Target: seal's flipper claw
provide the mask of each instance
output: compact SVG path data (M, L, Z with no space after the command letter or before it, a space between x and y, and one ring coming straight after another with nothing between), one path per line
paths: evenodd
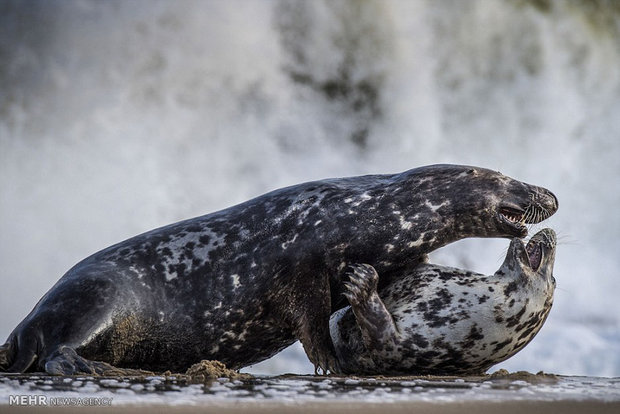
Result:
M331 340L327 343L323 343L319 345L316 341L316 338L308 339L302 336L301 342L307 355L314 367L315 375L327 375L328 371L332 373L341 373L340 366L336 357Z
M326 376L330 373L339 373L341 372L339 364L337 359L334 355L327 355L319 356L319 364L315 366L315 375L321 375Z
M44 366L47 373L51 375L65 375L88 374L102 374L100 363L94 364L93 361L89 361L78 355L74 349L66 346L62 346L52 353L47 359Z

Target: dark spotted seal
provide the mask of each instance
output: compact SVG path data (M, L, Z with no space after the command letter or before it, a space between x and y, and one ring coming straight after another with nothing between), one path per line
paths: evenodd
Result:
M485 169L464 166L436 165L390 175L373 175L311 182L280 189L218 212L176 223L139 235L94 254L70 269L37 304L0 349L0 367L7 371L43 370L52 374L105 371L111 364L118 367L182 371L200 359L219 360L235 369L264 360L299 339L313 363L324 370L338 369L329 333L329 316L347 303L342 296L341 275L347 263L371 263L386 282L423 262L428 252L465 237L523 237L528 232L524 223L538 222L556 212L557 200L550 192Z
M533 236L526 246L517 238L512 240L504 263L494 275L488 276L458 269L422 263L410 273L392 282L377 292L378 275L371 265L352 265L352 272L344 293L352 305L333 313L330 322L330 330L342 373L351 374L406 374L410 375L437 374L449 375L480 374L492 366L512 356L529 343L541 328L551 309L555 284L553 275L556 241L555 233L550 229L545 229Z

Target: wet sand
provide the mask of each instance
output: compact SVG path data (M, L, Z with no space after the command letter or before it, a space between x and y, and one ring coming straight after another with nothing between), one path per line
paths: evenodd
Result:
M620 412L620 402L580 401L505 401L503 402L456 402L446 403L424 402L374 403L331 402L294 403L266 402L213 404L197 406L172 406L166 405L103 407L14 407L0 406L0 412L61 414L62 413L79 413L115 414L134 413L138 414L159 413L184 414L199 413L241 414L245 413L266 414L272 413L345 414L368 414L372 413L391 414L409 414L417 412L432 414L438 413L455 414L473 413L532 414L554 413L573 414L581 413L616 414Z
M246 375L241 377L209 379L204 367L199 367L198 376L180 374L128 377L54 377L43 374L0 374L0 413L140 413L222 413L226 414L251 413L330 413L355 414L378 413L383 414L419 412L428 413L528 413L620 413L620 378L567 377L541 373L535 374L525 372L509 373L503 370L491 375L467 377L353 377L289 375L274 377L253 377ZM103 405L90 403L83 406L67 403L65 399L106 401ZM16 396L47 400L37 404L15 401Z

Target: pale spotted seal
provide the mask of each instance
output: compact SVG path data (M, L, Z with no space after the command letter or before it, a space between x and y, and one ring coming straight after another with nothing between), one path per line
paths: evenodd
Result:
M351 304L333 314L330 321L330 330L342 373L371 375L382 374L420 375L429 374L457 375L482 373L492 366L512 356L529 343L542 327L552 306L555 281L553 275L556 241L555 233L550 228L539 232L525 245L518 239L512 239L504 262L494 275L488 276L458 269L425 263L377 291L378 275L371 265L354 265L344 293Z
M10 335L0 350L0 369L13 372L43 370L52 374L99 373L113 365L118 367L181 371L202 359L219 360L234 369L262 361L299 339L314 365L325 370L338 370L329 332L329 316L343 305L341 278L346 263L371 263L386 282L424 262L426 253L465 237L523 237L528 233L524 223L535 223L555 213L558 205L555 196L545 189L523 183L493 171L469 166L435 165L389 175L374 175L316 181L280 189L223 210L156 229L107 248L79 262L60 279Z

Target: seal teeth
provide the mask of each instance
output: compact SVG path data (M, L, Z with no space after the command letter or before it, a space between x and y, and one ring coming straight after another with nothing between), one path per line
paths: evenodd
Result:
M505 217L510 221L514 223L524 223L525 217L524 215L518 215L511 213L506 213L503 213L504 217Z

